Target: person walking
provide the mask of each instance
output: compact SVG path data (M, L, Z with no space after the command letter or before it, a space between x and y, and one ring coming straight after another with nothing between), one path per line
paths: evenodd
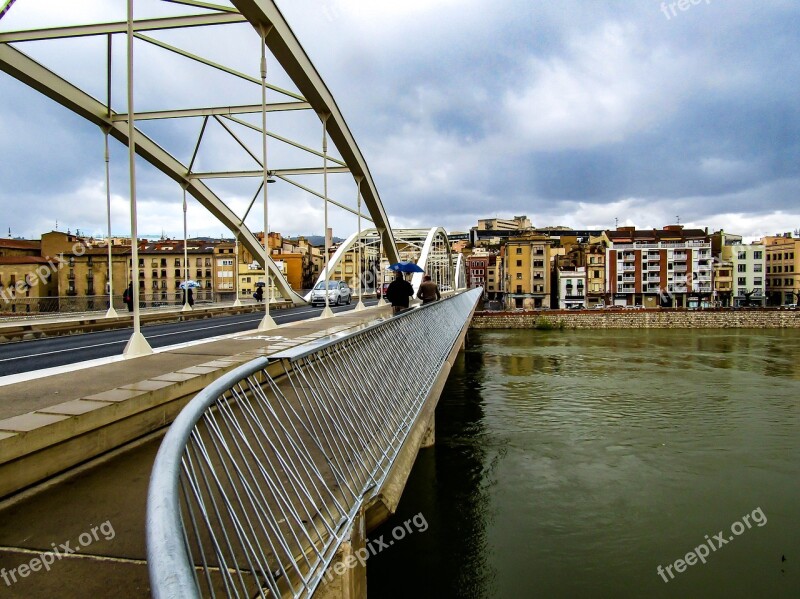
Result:
M132 281L123 293L123 301L126 305L129 312L133 312L134 309L133 304L133 286Z
M393 311L395 315L409 308L410 299L414 294L413 287L409 282L405 280L401 272L397 272L394 281L388 287L385 294L387 300L391 303Z
M254 299L260 304L263 300L264 294L263 289L264 288L260 286L258 287L257 287L256 291L253 295Z
M425 275L417 293L417 298L421 299L423 304L424 305L441 299L441 295L437 284L433 282L430 275Z

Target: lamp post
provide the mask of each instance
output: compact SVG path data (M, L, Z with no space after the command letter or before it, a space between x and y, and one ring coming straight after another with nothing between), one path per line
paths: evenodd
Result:
M138 260L138 245L136 199L135 158L135 144L133 76L133 0L127 0L127 93L128 115L128 133L131 221L132 269L136 268L133 289L133 332L123 352L125 357L134 357L152 354L153 350L141 332L139 299Z
M357 253L358 273L357 277L358 285L359 300L354 310L359 311L365 309L362 299L362 290L363 286L362 275L362 261L363 257L361 233L361 184L363 177L361 176L356 176L357 190L357 213L358 225L357 248Z
M104 151L105 165L107 212L107 238L108 260L108 285L109 307L105 318L116 318L118 315L113 306L114 297L113 288L112 244L111 237L111 206L110 183L110 159L108 139L109 129L107 126L103 128L104 134Z
M326 114L321 116L323 127L323 137L322 141L323 159L323 174L324 228L324 246L325 250L324 263L325 276L324 289L325 306L319 318L329 318L335 315L330 308L328 295L329 289L329 252L328 229L328 203L327 158L327 120L330 116Z
M192 311L192 306L188 303L189 289L189 275L187 237L187 207L186 194L187 184L182 182L183 194L183 202L182 206L183 212L183 236L184 258L184 288L183 293L184 301L182 311Z
M261 44L261 65L262 109L262 148L263 170L263 207L264 229L264 268L265 276L269 277L269 242L268 233L269 229L268 216L268 185L270 177L267 162L267 137L266 114L266 83L267 71L266 48L266 37L268 30L262 29ZM274 329L277 325L270 315L270 303L269 298L265 303L265 314L259 325L258 330L262 331Z
M380 230L378 230L378 237L379 241L378 246L378 275L376 278L376 286L380 285L380 298L377 304L378 307L382 307L388 305L384 298L383 291L383 284L384 274L382 264L382 235ZM376 287L376 294L378 288Z
M238 270L239 258L239 233L238 230L235 234L235 245L234 270L233 269L234 276L235 298L233 305L234 307L238 307L242 305L241 301L239 297L239 274Z

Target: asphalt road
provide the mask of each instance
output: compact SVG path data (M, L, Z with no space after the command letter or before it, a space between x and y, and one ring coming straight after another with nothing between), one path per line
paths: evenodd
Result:
M71 364L121 354L132 332L132 328L111 330L0 344L0 376L23 373L41 369ZM263 317L263 312L146 326L142 326L142 332L152 347L156 348L255 329ZM321 313L322 308L301 307L279 310L270 313L277 324L281 324L316 317ZM356 307L354 302L351 306L331 307L334 312L348 311ZM376 299L363 302L368 306L376 304Z

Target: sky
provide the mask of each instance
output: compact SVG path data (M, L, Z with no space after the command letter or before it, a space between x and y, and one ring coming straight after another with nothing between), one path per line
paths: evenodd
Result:
M740 234L749 239L800 229L800 3L795 0L561 0L557 2L530 0L278 0L278 5L334 97L362 151L393 227L431 227L465 231L480 218L527 215L534 225L602 229L623 225L651 228L674 223ZM5 74L0 74L0 235L35 237L55 227L102 235L106 229L103 141L99 130ZM260 102L260 88L202 71L137 40L136 110ZM105 48L98 39L20 44L16 47L101 99L105 95L104 70ZM0 31L124 18L124 3L107 0L66 3L48 0L18 0L0 23ZM141 234L182 236L181 188L141 161L137 162L138 229ZM259 77L258 39L245 23L213 37L192 32L152 35ZM269 186L270 229L289 235L321 233L324 221L322 201L282 182ZM218 126L208 128L195 170L258 168ZM112 232L122 235L130 231L126 148L112 141ZM141 129L188 164L201 122L144 123ZM320 149L321 124L314 114L270 114L268 129ZM215 181L212 187L241 216L259 184L249 180ZM189 235L222 235L226 230L193 199L187 214ZM319 159L270 141L270 162L274 167L319 165ZM125 112L124 39L115 40L114 109ZM354 208L357 189L347 174L330 176L329 197ZM342 238L356 229L356 217L331 207L328 222ZM137 17L188 11L153 0L137 0ZM293 86L274 60L269 61L269 81L288 88ZM264 227L260 198L245 222L255 231ZM302 183L321 192L321 177L309 176ZM248 138L260 152L258 138Z

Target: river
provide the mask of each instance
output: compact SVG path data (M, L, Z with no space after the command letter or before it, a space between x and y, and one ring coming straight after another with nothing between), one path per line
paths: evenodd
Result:
M791 330L650 330L576 331L470 330L467 350L458 357L436 411L436 447L420 451L396 515L368 537L395 541L368 561L368 597L515 598L546 597L800 597L800 332ZM401 536L396 529L417 516Z

